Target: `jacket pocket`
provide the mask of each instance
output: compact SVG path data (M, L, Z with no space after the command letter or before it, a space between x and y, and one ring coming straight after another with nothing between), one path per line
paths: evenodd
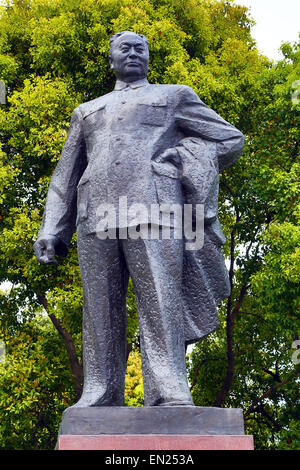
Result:
M154 126L164 126L166 122L167 116L167 112L168 110L166 96L157 100L155 100L144 102L139 103L139 110L140 120L141 124L144 124Z
M154 179L157 196L159 204L178 204L182 205L182 190L181 183L180 179L154 174Z
M89 180L84 180L84 181L80 183L77 187L77 212L76 225L81 222L87 219L88 218L88 214L89 192Z

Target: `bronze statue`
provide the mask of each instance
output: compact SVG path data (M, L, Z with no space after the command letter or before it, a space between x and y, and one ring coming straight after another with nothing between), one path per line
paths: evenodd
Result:
M203 103L190 87L183 85L154 85L147 82L149 55L147 40L144 36L127 31L113 35L110 41L110 64L117 77L116 85L112 92L77 107L73 114L67 139L60 159L51 180L41 229L34 247L37 258L42 263L55 263L55 255L65 256L73 233L77 227L78 254L84 292L83 337L84 388L77 407L98 406L122 406L124 398L124 382L126 362L126 312L125 303L129 276L131 276L137 300L145 398L145 406L193 405L187 381L185 361L185 347L213 331L218 325L217 303L229 294L228 276L221 249L225 241L217 216L218 180L219 171L235 162L243 150L244 137L240 132ZM168 207L193 207L191 214L195 226L197 213L194 208L198 205L204 208L204 243L202 249L186 249L187 238L182 229L182 237L178 236L179 220L163 217L164 209ZM153 224L152 209L158 206L160 212L154 236L144 235ZM124 215L121 201L136 209ZM114 216L107 219L103 208L114 208ZM170 237L163 237L162 233L167 227ZM145 208L137 215L137 208Z

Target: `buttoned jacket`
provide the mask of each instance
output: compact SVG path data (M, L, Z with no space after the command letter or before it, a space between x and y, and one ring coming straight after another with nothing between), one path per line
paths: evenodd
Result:
M234 162L240 154L243 146L243 135L202 102L190 87L179 85L150 85L146 79L127 86L118 80L114 91L77 107L73 113L67 138L63 151L50 183L43 221L40 233L56 235L67 247L76 226L81 234L95 233L98 221L97 210L101 204L110 204L115 207L117 215L117 226L133 224L129 217L126 221L118 220L119 197L126 197L128 208L134 204L142 204L150 210L151 204L164 203L183 203L182 183L188 182L189 175L196 174L210 186L220 170ZM201 151L195 152L194 167L184 160L183 152L178 152L179 158L170 161L160 162L160 156L166 149L182 147L181 142L187 143L187 138L191 138L190 145L205 141L213 144L214 148L208 159L201 156ZM217 199L214 203L214 217L217 212ZM203 169L203 163L209 164L207 168ZM198 193L203 192L202 188L198 188ZM140 222L150 222L146 219Z
M78 236L96 233L99 222L98 208L102 205L112 205L116 210L116 227L129 226L135 223L136 218L123 220L118 211L120 197L126 198L128 207L142 203L149 211L139 220L148 224L151 204L167 204L202 203L205 208L205 241L203 249L198 252L186 252L184 267L183 297L186 313L186 342L193 342L216 328L217 323L216 304L229 293L228 275L220 249L225 240L217 217L219 172L236 161L242 152L244 141L243 134L203 103L190 87L183 85L152 85L146 79L130 84L117 81L114 91L77 107L73 114L65 146L50 183L40 234L56 235L60 241L57 252L65 255L76 226ZM167 149L175 149L171 157L162 157ZM201 304L201 314L199 317L199 304Z

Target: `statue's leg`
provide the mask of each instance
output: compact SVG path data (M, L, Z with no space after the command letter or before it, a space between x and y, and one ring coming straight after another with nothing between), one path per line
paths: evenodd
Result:
M183 252L183 240L132 240L128 239L123 242L125 256L133 283L136 296L139 317L140 335L145 401L145 406L166 405L193 405L187 381L185 358L185 348L181 291Z
M82 280L84 301L83 318L83 350L84 384L82 397L75 406L122 406L124 401L124 391L126 360L126 297L128 282L128 274L123 254L120 249L118 240L100 240L95 234L78 238L78 255Z

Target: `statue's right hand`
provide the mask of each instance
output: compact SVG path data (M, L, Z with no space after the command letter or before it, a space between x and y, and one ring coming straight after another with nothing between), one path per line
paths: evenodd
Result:
M46 236L39 237L35 243L34 243L33 247L36 257L38 261L44 264L57 264L57 260L55 258L56 253L56 249L59 243L59 241L57 237L53 235L44 235Z

